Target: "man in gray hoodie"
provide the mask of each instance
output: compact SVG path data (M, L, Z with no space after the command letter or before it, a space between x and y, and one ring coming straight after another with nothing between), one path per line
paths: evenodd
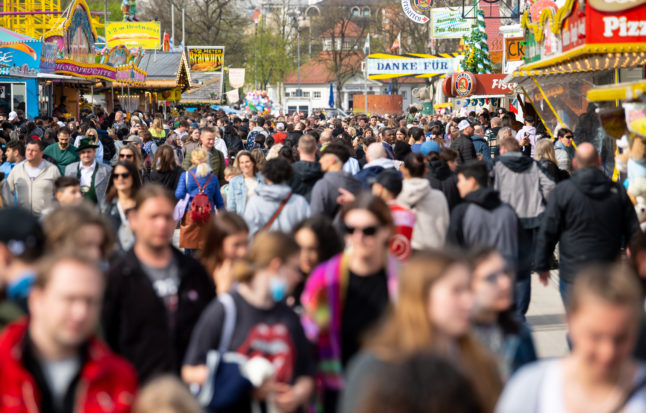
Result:
M249 232L251 236L262 230L278 231L289 233L296 224L311 216L310 207L303 196L295 194L287 183L293 177L293 170L288 161L280 157L268 160L261 171L265 181L256 187L256 194L247 203L243 217L249 227Z
M321 157L319 161L322 169L325 174L314 186L312 190L310 207L311 205L312 215L323 214L334 220L340 209L340 204L336 201L340 194L339 189L342 188L356 195L362 190L362 183L356 179L349 173L343 171L343 166L350 156L350 151L345 145L338 143L330 143L321 153Z

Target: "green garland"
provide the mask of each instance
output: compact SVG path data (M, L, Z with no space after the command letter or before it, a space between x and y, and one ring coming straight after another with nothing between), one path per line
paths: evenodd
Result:
M484 12L480 9L476 10L477 18L473 25L473 29L470 34L463 37L465 48L465 58L461 65L464 71L476 74L490 74L492 70L489 51L487 43L487 35L485 29Z

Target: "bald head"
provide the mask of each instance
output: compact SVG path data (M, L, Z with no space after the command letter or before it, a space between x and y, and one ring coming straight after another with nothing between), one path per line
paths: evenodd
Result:
M385 150L381 142L376 142L369 145L366 152L366 161L371 162L381 158L385 158L386 156Z
M579 169L591 167L598 167L602 164L598 153L595 147L591 144L586 142L581 144L577 147L575 155L574 164L575 169Z

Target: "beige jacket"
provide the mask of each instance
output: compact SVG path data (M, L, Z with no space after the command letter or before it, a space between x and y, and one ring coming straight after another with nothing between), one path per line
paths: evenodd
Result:
M2 193L5 205L14 205L14 192L16 195L18 205L30 211L37 215L41 215L46 208L50 207L55 203L54 190L54 181L61 176L58 167L51 163L43 160L45 164L36 177L32 180L30 179L25 165L26 161L20 163L14 167L5 182Z

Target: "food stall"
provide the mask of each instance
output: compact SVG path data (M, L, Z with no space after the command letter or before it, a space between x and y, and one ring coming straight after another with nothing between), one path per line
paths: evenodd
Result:
M20 110L24 112L27 117L32 118L38 116L39 100L38 75L41 62L42 42L32 38L0 27L0 112L6 116L9 112Z
M533 106L548 130L553 133L562 125L574 130L575 143L592 142L601 153L605 169L610 175L614 166L615 143L602 128L597 111L601 106L620 105L619 101L596 103L588 99L587 92L596 86L618 83L624 77L643 79L646 60L646 31L639 28L646 25L646 2L612 2L600 0L566 0L562 8L547 7L526 12L521 18L525 41L525 64L506 78L507 83L518 83L518 89Z

